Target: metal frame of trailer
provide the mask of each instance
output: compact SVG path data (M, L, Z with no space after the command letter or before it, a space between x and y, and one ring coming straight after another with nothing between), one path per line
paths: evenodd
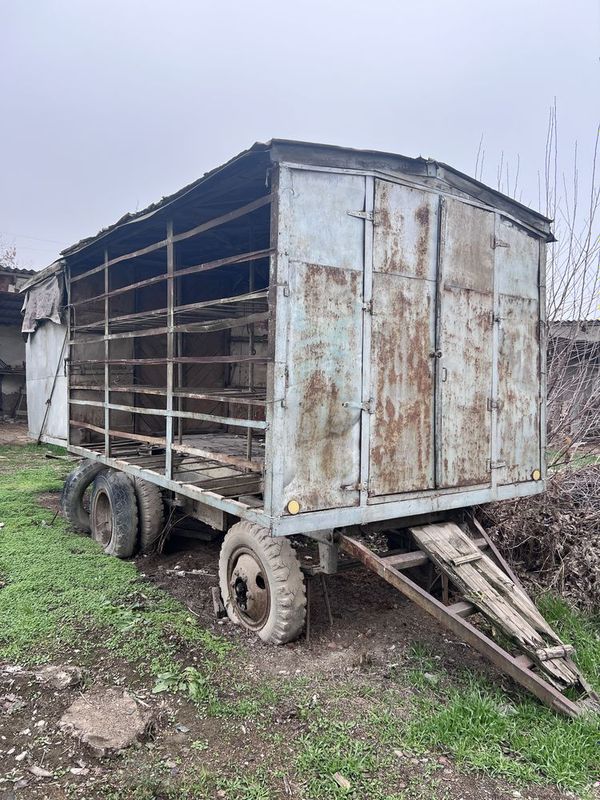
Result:
M64 251L69 314L69 451L150 482L174 494L170 501L217 529L227 530L233 520L247 520L274 536L307 535L319 542L320 562L312 571L327 574L337 571L339 550L374 571L547 704L571 717L597 707L597 700L571 660L572 652L544 622L495 546L473 519L465 521L464 509L482 503L543 492L545 477L545 243L553 240L549 220L448 166L430 160L280 140L251 148L181 191ZM359 526L400 529L406 545L398 551L376 554L360 540ZM442 602L404 573L432 563L445 582ZM522 653L515 656L466 619L480 613L502 628ZM386 325L404 334L394 314L402 306L404 325L414 326L401 349L398 338L386 345ZM413 411L401 420L388 404ZM579 691L580 703L565 696L569 686ZM461 598L450 602L449 581ZM476 398L460 406L461 391ZM393 362L400 348L405 361Z

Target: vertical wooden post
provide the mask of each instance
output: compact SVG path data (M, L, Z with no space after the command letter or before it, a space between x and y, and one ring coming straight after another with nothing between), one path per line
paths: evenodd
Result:
M252 439L253 433L252 428L247 427L246 458L250 461L252 457ZM254 389L254 363L248 362L248 385L249 393L252 394ZM252 260L249 265L249 281L248 292L254 292L255 278L254 263ZM254 324L249 325L249 356L254 355L255 340L254 337ZM253 406L249 405L247 411L247 418L252 420L253 410Z
M174 356L174 291L175 287L174 266L173 221L169 220L167 224L167 326L167 362L166 433L165 477L171 480L173 471L172 466L173 420L173 388L174 366L173 360Z
M109 296L110 286L109 270L108 263L109 259L108 254L108 248L104 249L104 291L105 295L104 306L104 358L105 362L104 369L104 450L106 458L110 456L110 411L109 407L110 399L110 367L109 363L110 355L110 342L109 338L110 332L109 318L110 314L110 300Z

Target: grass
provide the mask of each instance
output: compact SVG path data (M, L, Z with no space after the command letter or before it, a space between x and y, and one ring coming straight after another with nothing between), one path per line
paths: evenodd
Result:
M512 699L480 677L467 674L462 680L444 688L444 694L429 692L420 696L409 723L401 727L397 734L403 745L418 753L439 749L451 754L458 763L469 769L480 769L492 776L525 783L551 783L563 788L580 791L586 789L600 774L600 717L586 717L570 720L559 716L524 695Z
M583 793L600 774L600 720L592 719L565 720L512 688L510 695L472 673L448 674L436 652L418 643L398 661L384 685L379 675L276 678L249 678L244 671L244 650L203 629L184 606L140 578L134 564L105 556L91 538L75 535L62 520L38 504L38 494L60 490L69 462L44 459L43 450L31 448L0 448L0 580L0 662L37 664L60 658L96 666L101 659L114 657L136 666L135 675L158 695L178 695L178 700L195 705L200 717L210 716L232 729L241 724L252 726L253 743L265 753L265 767L241 772L234 762L213 770L195 765L194 759L210 758L215 742L202 737L191 739L184 771L177 778L165 777L160 764L144 779L139 775L124 789L105 790L109 800L183 800L215 797L220 790L228 800L270 800L282 795L282 764L303 798L394 800L445 798L446 790L438 778L440 753L450 754L460 769L479 771L514 784L551 784ZM576 645L579 664L595 688L600 689L600 619L576 614L565 602L549 595L539 598L541 610L566 640ZM338 772L352 784L350 790L339 785L333 777ZM414 758L417 767L393 754L395 749ZM293 719L293 734L278 718Z
M67 648L76 646L83 655L91 655L99 644L127 661L138 663L156 673L177 669L176 657L182 646L196 647L206 663L221 659L231 648L227 642L202 629L184 606L140 579L134 564L105 556L98 545L88 537L74 535L60 516L52 523L53 513L37 504L38 494L60 490L69 463L45 459L39 448L31 446L27 448L3 448L0 464L0 521L5 524L0 530L0 575L5 584L0 594L0 660L25 664L38 664L52 659ZM28 467L18 469L26 455Z

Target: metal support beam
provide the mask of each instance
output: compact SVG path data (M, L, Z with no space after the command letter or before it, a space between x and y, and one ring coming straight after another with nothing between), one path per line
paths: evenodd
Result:
M489 660L548 706L570 717L578 717L584 711L579 705L569 699L544 679L528 669L524 669L519 661L465 619L454 613L408 577L379 558L363 544L342 534L339 541L341 549L350 556L357 558L366 566L385 580L409 599L416 603L419 607L477 650Z
M173 222L171 218L167 224L167 329L167 384L166 407L166 446L165 477L170 480L173 475L172 447L173 441L173 413L174 346L175 342L174 333L174 302L175 282L174 278L175 262L173 235Z

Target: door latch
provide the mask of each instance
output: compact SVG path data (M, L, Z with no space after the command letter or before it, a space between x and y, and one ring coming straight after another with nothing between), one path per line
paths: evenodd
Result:
M350 216L370 221L374 221L374 215L372 211L358 211L348 210L347 213Z
M342 406L348 408L356 408L366 412L370 414L374 414L374 401L371 397L368 401L359 403L351 401L342 402Z
M503 406L503 400L495 399L488 397L487 402L487 410L490 411L495 410L500 411Z

